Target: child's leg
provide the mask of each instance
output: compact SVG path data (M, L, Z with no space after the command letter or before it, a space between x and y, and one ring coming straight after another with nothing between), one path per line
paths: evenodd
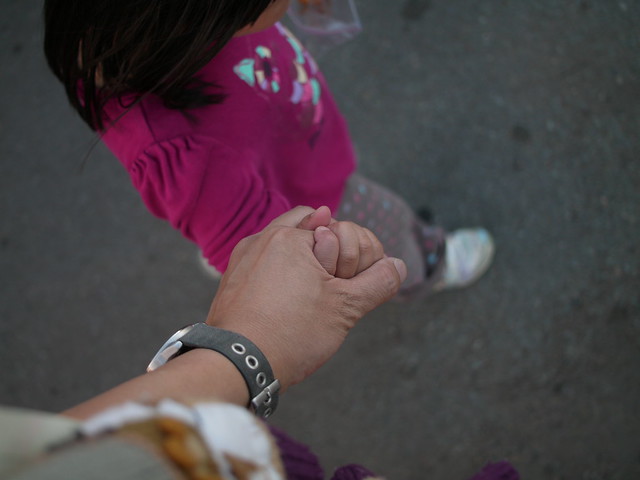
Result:
M377 236L383 245L387 255L403 259L407 265L408 275L403 285L404 290L427 282L431 284L437 280L441 274L445 250L445 233L442 228L429 226L418 220L412 210L404 200L389 190L355 173L348 180L341 204L336 215L336 219L352 221L369 229Z

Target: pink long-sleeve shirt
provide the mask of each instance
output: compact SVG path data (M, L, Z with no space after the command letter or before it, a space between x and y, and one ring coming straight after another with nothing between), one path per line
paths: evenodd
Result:
M278 24L262 32L232 39L212 61L201 70L200 77L219 86L227 96L223 103L190 110L188 116L179 111L166 108L158 97L148 96L132 108L104 133L103 140L125 167L148 209L155 215L168 221L186 237L198 244L206 258L220 271L225 271L232 250L242 238L260 231L274 218L297 205L327 206L336 211L346 180L355 168L355 159L347 127L313 59L284 27ZM135 97L110 101L105 110L107 121L118 118Z

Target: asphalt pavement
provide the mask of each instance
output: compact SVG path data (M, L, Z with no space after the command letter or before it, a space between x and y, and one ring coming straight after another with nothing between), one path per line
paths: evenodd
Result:
M319 61L352 130L362 173L402 193L413 207L431 210L435 222L451 229L482 224L494 234L498 248L494 264L484 279L468 290L442 293L416 302L386 304L366 317L333 360L310 379L285 395L273 422L315 448L328 471L342 463L361 463L390 479L466 479L489 461L509 459L526 479L632 480L640 478L640 81L640 1L567 1L357 0L364 28L358 37L323 56ZM42 55L41 0L0 0L0 324L1 404L58 411L143 371L155 349L178 327L204 319L217 284L201 272L195 247L146 211L122 167L69 109L60 85L48 71Z

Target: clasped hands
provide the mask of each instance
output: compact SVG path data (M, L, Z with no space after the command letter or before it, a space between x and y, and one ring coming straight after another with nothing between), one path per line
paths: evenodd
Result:
M235 248L207 319L208 324L240 333L253 341L265 354L284 389L305 379L335 354L349 332L366 313L393 297L406 277L406 267L402 260L386 257L379 241L370 231L351 222L338 222L332 219L328 208L297 207L272 221L261 233L245 238Z
M334 221L328 208L298 207L276 219L260 233L242 240L235 248L209 313L207 324L237 332L253 341L267 358L283 390L305 379L335 354L349 332L366 313L393 296L406 276L406 266L401 260L385 257L379 241L371 232L352 223ZM194 349L179 356L155 371L136 377L66 411L65 415L80 419L85 419L107 408L129 401L157 402L166 397L181 401L212 399L247 406L249 399L246 385L240 373L225 357L214 351L206 349Z

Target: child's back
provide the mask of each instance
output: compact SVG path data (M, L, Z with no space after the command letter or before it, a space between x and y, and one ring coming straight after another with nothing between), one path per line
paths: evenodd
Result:
M313 60L285 28L278 24L262 32L234 38L200 71L199 79L215 84L226 96L223 102L183 112L167 108L157 96L148 96L127 111L135 96L112 100L105 106L106 124L118 119L103 135L104 141L125 166L148 208L156 215L168 220L186 236L197 243L211 263L223 272L234 245L243 238L259 231L274 218L296 205L329 206L333 211L337 209L345 182L354 169L355 163L347 128Z
M446 236L443 229L424 225L398 195L354 173L355 163L347 128L312 58L277 21L284 13L290 0L149 0L145 2L45 0L45 51L49 65L65 86L69 100L91 128L103 133L103 138L128 171L148 208L197 243L210 263L224 272L234 245L243 238L257 232L282 213L296 205L329 206L339 219L354 221L369 228L380 238L387 254L405 259L409 273L404 285L425 291L470 285L488 268L494 251L490 235L482 229L458 231Z

